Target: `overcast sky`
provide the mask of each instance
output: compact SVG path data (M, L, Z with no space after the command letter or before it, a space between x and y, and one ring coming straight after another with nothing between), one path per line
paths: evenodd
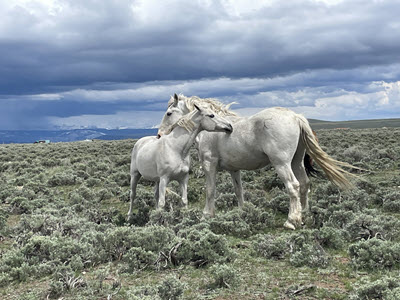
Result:
M400 117L400 0L214 0L157 0L0 0L0 129L44 129L89 127L114 128L118 127L147 128L157 125L166 109L167 100L174 93L182 93L188 96L215 97L226 103L234 101L240 103L232 107L245 117L267 107L280 106L288 107L310 118L326 120L344 120Z

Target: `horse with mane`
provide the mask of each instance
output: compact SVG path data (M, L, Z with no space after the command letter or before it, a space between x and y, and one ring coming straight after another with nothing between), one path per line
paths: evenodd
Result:
M155 191L155 197L159 208L165 207L165 197L166 187L170 180L175 180L179 182L182 200L185 206L187 206L187 186L189 175L190 158L189 151L197 136L201 131L232 132L232 126L229 121L220 116L210 109L200 107L194 104L194 110L186 115L179 118L169 129L169 134L159 139L153 136L144 137L138 140L133 147L131 161L131 181L130 208L128 214L129 219L132 215L133 204L136 194L136 189L138 181L142 176L147 179L156 182Z
M243 205L243 193L241 181L240 170L256 170L271 163L285 186L290 197L290 202L288 218L284 224L285 228L294 229L302 224L302 210L308 209L308 194L310 184L303 161L306 151L311 157L322 169L330 181L342 188L347 188L353 186L347 177L354 175L346 171L341 167L352 167L351 165L336 160L331 157L320 147L306 118L286 108L277 107L265 109L249 117L239 117L225 105L213 98L202 99L198 97L187 97L175 94L169 101L167 110L159 127L158 137L165 135L170 127L177 119L193 110L194 105L204 105L210 107L215 111L231 121L234 129L232 134L207 132L200 133L196 139L200 158L206 178L206 204L203 212L205 216L215 216L215 202L216 174L218 170L227 170L231 175L235 193L240 207Z

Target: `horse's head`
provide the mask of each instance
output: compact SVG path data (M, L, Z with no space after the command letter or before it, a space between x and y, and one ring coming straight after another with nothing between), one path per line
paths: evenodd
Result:
M197 110L192 119L195 123L199 123L200 130L212 131L217 132L223 132L232 133L233 128L230 122L221 116L217 114L211 109L194 105L195 109Z
M159 138L163 135L168 134L171 129L173 124L174 124L184 115L184 111L180 105L178 95L174 94L170 101L171 104L169 105L167 110L163 117L163 118L159 127L158 133L157 136Z
M169 101L167 110L163 118L158 131L158 139L163 135L167 134L171 131L172 127L181 117L190 113L196 110L195 105L201 105L201 110L207 109L215 111L207 114L217 116L233 116L237 115L229 110L229 106L234 103L225 105L217 100L212 98L208 98L202 99L196 96L188 97L181 95L174 94ZM205 124L206 128L212 128L212 123L208 124ZM211 131L216 131L214 130L208 130Z

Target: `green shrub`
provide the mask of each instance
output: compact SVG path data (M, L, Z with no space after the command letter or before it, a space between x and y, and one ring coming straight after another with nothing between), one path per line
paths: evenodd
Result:
M136 286L130 287L126 294L126 299L129 300L157 300L161 299L158 294L158 286L152 285L147 285L145 286Z
M91 177L93 178L88 178L85 182L86 186L90 187L91 188L97 186L101 184L101 180L97 178L95 178Z
M33 199L28 199L24 197L19 196L14 198L9 202L12 206L12 211L15 213L20 213L18 214L25 213L29 213L34 211L35 209L40 208L46 205L47 201L46 200L41 198Z
M308 245L307 244L297 251L293 253L290 257L290 263L294 266L299 267L304 266L308 266L314 268L324 268L328 266L329 262L329 258L323 248L317 244Z
M256 252L262 256L269 259L283 259L289 251L289 244L286 236L277 236L266 234L268 235L258 235L256 239L253 243L253 247Z
M210 271L214 281L213 285L214 285L220 288L231 288L235 286L239 279L239 276L236 270L232 267L228 265L224 264L213 264L215 265L211 266Z
M232 193L233 189L233 186L230 174L225 172L221 173L218 173L217 186L217 190L219 193L226 194Z
M181 231L180 235L182 239L182 243L177 252L176 258L178 262L187 263L191 263L196 266L202 266L210 263L219 262L224 263L229 261L233 258L234 254L229 247L227 240L223 236L214 234L208 227L207 224L200 223L196 226Z
M8 217L8 213L2 208L0 208L0 235L6 231L6 222Z
M49 297L55 299L60 297L64 292L64 286L62 282L56 280L52 280L49 285L48 293Z
M104 246L103 246L108 258L110 261L120 259L133 247L141 248L146 251L152 252L157 254L161 251L165 252L169 251L176 242L176 237L174 233L171 229L161 226L149 226L145 227L118 227L107 230L105 234Z
M118 185L123 186L129 186L130 184L130 177L129 172L116 172L118 173L114 173L111 177L111 179L117 183Z
M353 146L349 148L347 148L343 153L343 157L342 155L343 161L346 161L352 164L356 163L354 162L359 162L363 159L365 155L363 150L358 146Z
M261 230L273 226L274 222L274 218L273 214L269 212L262 208L260 208L249 202L245 202L243 206L240 210L241 214L241 217L249 226L252 234L256 233Z
M349 250L349 255L352 261L353 266L358 269L365 269L369 270L386 269L398 268L400 265L400 244L374 238L364 241L360 241L354 244L350 245Z
M28 269L29 266L26 264L24 256L21 251L12 249L6 252L2 255L0 263L0 273L2 276L0 283L2 286L6 286L9 282L13 280L24 281L26 280L27 276L29 276L32 270Z
M289 210L289 207L290 199L288 195L283 193L280 193L275 196L272 197L267 203L268 203L268 207L276 212L279 212L284 214L288 214Z
M230 209L234 207L237 207L238 203L236 196L234 193L221 193L216 199L215 201L216 207L219 210L223 210Z
M82 185L76 191L81 197L87 201L93 201L95 198L95 194L92 190L87 187Z
M224 234L239 237L247 237L272 225L274 221L273 215L262 208L258 208L253 203L245 202L242 208L236 207L224 213L222 212L216 215L216 217L209 220L211 230L217 234Z
M154 193L144 189L138 188L136 197L134 201L133 209L134 209L132 216L129 220L130 224L138 226L143 226L149 221L150 217L150 213L152 209L157 205L154 198Z
M178 221L176 218L175 211L169 211L162 209L155 209L150 212L149 220L148 225L152 225L167 226L165 227L171 226L177 223Z
M341 249L344 247L345 243L344 231L342 230L327 226L323 226L318 232L316 232L317 237L316 237L320 245L324 247L335 249Z
M389 289L386 293L385 299L390 300L396 300L400 299L400 287L397 287L393 289Z
M290 246L291 251L290 256L290 263L297 267L303 266L316 267L321 267L323 268L328 266L330 259L326 252L319 243L316 237L318 231L312 230L303 230L296 233L291 234L288 239Z
M89 249L91 248L90 245L83 243L69 237L62 237L52 236L48 237L40 236L32 236L27 242L21 249L21 253L23 254L25 258L30 264L34 264L49 261L57 261L63 263L69 263L74 255L79 255L84 260L88 259L87 255L90 253Z
M135 271L144 269L148 267L151 268L155 263L158 257L159 256L155 253L150 251L147 251L140 247L131 247L123 257L122 261L125 262L126 265L124 269L125 272L131 273Z
M186 229L196 225L202 222L203 215L201 210L195 208L192 208L188 209L177 210L174 212L178 212L175 217L178 221L174 227L173 227L175 232L179 233L181 231L185 231Z
M183 294L185 287L185 286L179 279L174 276L168 276L158 287L158 293L159 297L163 300L177 300L181 298Z
M386 300L397 300L399 295L400 287L400 283L398 282L398 278L384 277L385 278L375 280L372 282L368 282L363 284L357 288L355 290L350 296L350 299L359 300L379 299Z
M400 212L400 192L398 191L394 191L385 195L382 200L383 200L383 209L388 212L392 212L396 213Z
M3 203L6 202L7 199L15 195L16 191L16 189L15 187L5 186L2 185L1 187L0 194L0 199Z
M55 271L52 277L49 288L48 293L49 293L49 297L56 298L60 297L62 295L75 289L82 288L87 286L87 282L82 278L80 276L76 276L71 268L67 266L59 266Z
M376 237L382 237L385 239L398 239L400 236L400 221L396 217L390 216L381 215L375 211L371 210L368 214L359 214L355 215L353 219L344 228L348 235L351 241L355 241L361 239L368 239Z
M61 186L70 185L74 185L81 182L81 179L74 174L72 170L66 170L63 172L57 173L51 176L48 180L47 184L51 187Z
M264 190L271 190L274 188L278 188L284 191L285 187L283 183L274 171L272 174L272 176L270 172L270 174L265 175L263 182L263 186Z
M210 228L214 233L219 234L225 234L240 237L246 237L251 234L250 227L241 217L241 212L237 209L226 212L225 214L220 213L214 218L210 219L209 224L210 222Z

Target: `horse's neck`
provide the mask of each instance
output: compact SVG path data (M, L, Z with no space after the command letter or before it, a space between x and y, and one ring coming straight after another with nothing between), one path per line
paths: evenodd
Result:
M185 115L191 112L191 110L189 109L184 101L182 101L182 103L180 105L180 109L181 109L183 114Z
M197 125L194 130L191 132L189 132L185 129L181 127L177 127L168 135L167 136L170 142L170 147L174 148L173 149L181 154L182 158L185 158L188 154L190 149L194 142L197 135L200 131L200 129Z

